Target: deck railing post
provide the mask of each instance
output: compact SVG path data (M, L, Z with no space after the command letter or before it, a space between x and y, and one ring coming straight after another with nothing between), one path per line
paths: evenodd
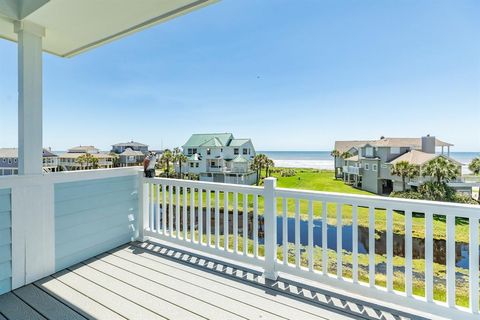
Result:
M148 219L149 215L148 209L149 193L148 185L145 181L143 171L138 174L139 179L138 180L138 218L137 231L136 236L137 234L137 240L141 241L145 241L144 230L148 227L149 223Z
M275 260L277 255L276 236L276 199L275 194L276 182L276 178L266 178L264 181L264 232L265 264L264 274L265 278L272 280L276 280L278 276L275 267Z

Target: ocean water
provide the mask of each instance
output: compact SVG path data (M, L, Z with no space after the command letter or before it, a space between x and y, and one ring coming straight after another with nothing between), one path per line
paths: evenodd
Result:
M334 163L333 159L330 155L330 151L259 151L259 153L264 153L275 162L275 166L280 167L303 168L309 168L325 170L334 170ZM480 152L451 152L449 156L462 164L462 174L469 174L468 165L473 158L480 156Z

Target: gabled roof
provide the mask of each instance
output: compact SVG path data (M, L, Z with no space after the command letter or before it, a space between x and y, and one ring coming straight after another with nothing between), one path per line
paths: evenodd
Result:
M341 153L348 151L353 147L358 148L361 146L365 145L367 143L371 142L371 140L351 140L347 141L335 141L335 145L334 149L339 151Z
M413 149L422 149L422 138L392 138L388 137L382 139L370 142L371 145L377 147L409 147ZM448 143L435 138L435 146L445 146L443 147L453 146L453 144Z
M233 159L232 162L237 163L246 163L249 161L246 158L240 155L239 155Z
M221 145L223 146L227 146L229 142L233 139L233 134L231 133L212 133L210 134L193 134L183 146L184 150L186 148L198 147L212 139L217 138Z
M135 151L130 148L127 148L119 155L124 156L144 156L143 152L139 151Z
M234 139L230 142L229 146L234 147L238 147L242 146L247 143L251 141L251 139Z
M18 148L0 148L0 158L18 158ZM57 155L46 149L43 149L43 157L47 158L48 157L57 157Z
M344 160L347 161L359 161L359 155L355 155L355 156L350 157Z
M138 142L132 141L130 142L114 144L113 147L147 147L149 146Z
M78 153L94 151L94 152L98 152L98 149L93 146L78 146L68 149L69 154L70 153Z
M199 146L206 147L221 147L223 146L220 140L216 137L213 138L202 144Z
M430 153L426 153L418 150L412 150L402 155L389 162L393 165L395 164L402 161L406 161L412 164L420 166L438 157L443 157L457 164L458 165L462 165L459 162L451 158L444 155L434 154Z

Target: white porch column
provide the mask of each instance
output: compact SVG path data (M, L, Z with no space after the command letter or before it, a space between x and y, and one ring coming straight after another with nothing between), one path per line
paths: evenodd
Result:
M42 174L42 69L42 38L45 34L44 28L35 24L21 21L15 22L15 31L18 35L18 140L18 146L19 150L18 163L19 175L33 175Z

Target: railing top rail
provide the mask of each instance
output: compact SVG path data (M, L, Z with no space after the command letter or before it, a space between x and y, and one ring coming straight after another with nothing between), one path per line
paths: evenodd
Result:
M177 179L167 178L143 178L143 181L149 183L164 184L182 187L189 187L198 188L215 191L221 191L234 192L245 193L250 194L263 195L264 189L263 187L234 184L221 183L200 181Z
M0 188L9 188L17 186L34 185L46 183L57 183L81 181L87 180L104 179L117 177L137 175L141 171L141 167L129 167L127 168L94 169L92 170L67 171L50 173L39 175L18 175L4 176L0 177Z
M470 216L474 215L480 217L480 205L464 204L445 202L422 200L395 198L376 196L347 194L330 192L326 192L280 188L276 188L276 197L303 198L312 200L332 202L344 204L387 209L400 210L410 210L413 212L431 212L435 214L442 214L446 215L453 214L457 216Z

